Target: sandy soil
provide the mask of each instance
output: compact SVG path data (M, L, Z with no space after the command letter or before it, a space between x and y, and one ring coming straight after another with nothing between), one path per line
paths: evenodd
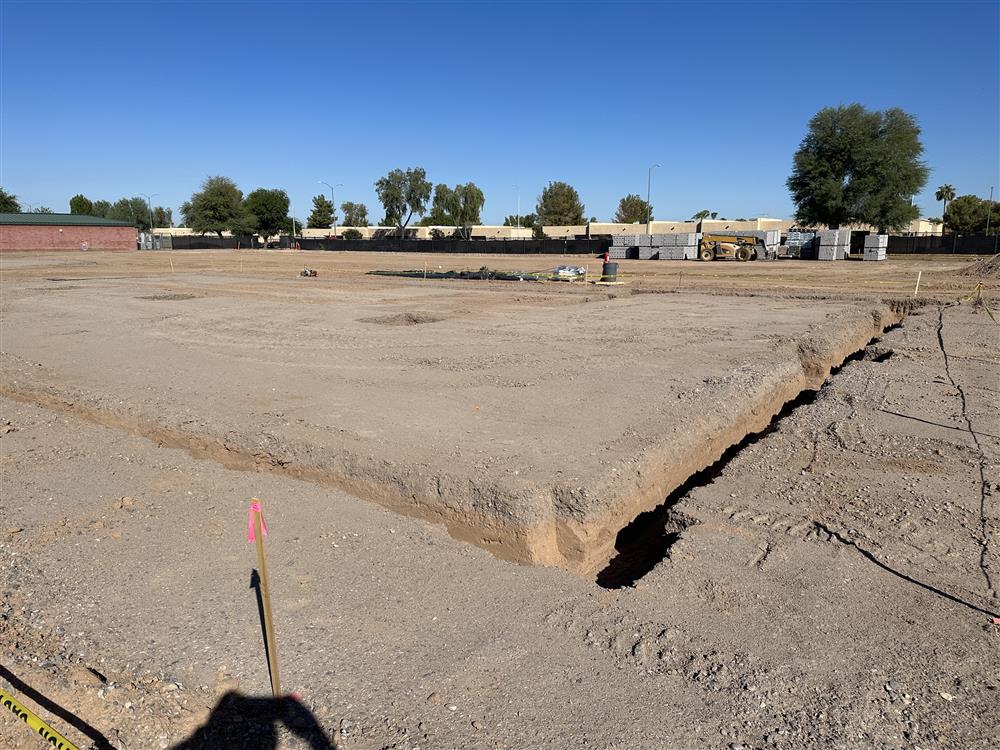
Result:
M164 257L91 255L81 267L54 269L81 256L3 257L0 551L0 661L12 676L89 723L98 747L185 747L298 747L312 723L338 748L609 748L988 747L1000 730L1000 641L996 529L1000 438L997 328L986 315L946 300L970 285L959 259L839 265L836 282L803 263L787 264L789 277L752 282L733 264L717 264L738 297L710 277L697 292L629 296L629 288L607 289L374 279L351 271L362 259L321 257L320 279L296 279L301 255L252 255L253 273L223 273L231 255L173 253L175 274L149 267ZM420 473L461 477L443 506L464 511L480 488L584 484L660 494L622 517L610 542L583 536L582 547L613 547L567 570L503 561L441 525L395 513L381 488L394 480L410 495ZM284 688L303 695L290 729L273 730L269 710L248 698L269 692L244 531L247 499L264 497ZM861 348L818 392L797 398L766 428L786 397L757 398L775 381L807 388L854 349ZM899 288L918 267L939 302L910 309L898 295L872 295L878 281ZM343 491L320 459L354 451L373 483ZM697 466L678 461L672 447L709 442L714 433L736 444L701 451ZM37 747L21 725L0 714L0 744ZM599 493L567 507L582 518L609 499ZM613 469L629 477L625 485L593 484ZM53 720L84 747L86 736L57 716ZM667 276L632 283L670 292ZM906 319L866 347L871 337L907 310Z

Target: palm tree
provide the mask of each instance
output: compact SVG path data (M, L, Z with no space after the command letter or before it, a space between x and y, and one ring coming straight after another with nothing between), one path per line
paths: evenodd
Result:
M947 204L956 197L956 192L953 186L949 184L944 184L937 189L935 196L937 201L943 201L942 222L942 229L945 227L944 220L946 216Z
M691 221L701 221L707 218L711 215L711 211L707 210L702 210L696 213L691 217Z

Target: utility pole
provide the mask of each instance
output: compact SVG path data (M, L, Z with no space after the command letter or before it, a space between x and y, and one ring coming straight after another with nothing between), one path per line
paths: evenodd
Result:
M991 221L991 214L993 202L993 198L994 186L991 186L990 190L988 208L986 227L986 234L989 234L990 225Z
M521 226L520 203L520 196L519 189L515 186L517 196L517 200L516 204L517 208L516 213L516 226L519 231ZM519 232L518 233L518 239L519 237Z
M651 195L651 173L653 168L656 168L662 166L658 164L654 164L648 168L647 181L647 235L651 234L651 207L650 203Z
M153 222L153 217L151 207L151 197L155 197L159 195L157 194L148 195L143 193L138 194L146 198L149 222L150 243L152 247L152 236L154 223Z
M331 184L320 179L317 183L326 185L331 190L332 214L332 223L331 228L333 236L336 236L336 210L337 210L335 198L335 187L343 187L343 184L339 183L335 185L331 185Z

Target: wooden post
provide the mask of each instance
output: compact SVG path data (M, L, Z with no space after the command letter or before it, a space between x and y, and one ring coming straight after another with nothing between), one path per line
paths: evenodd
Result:
M919 288L922 272L923 271L918 271L918 275L913 295L914 297L917 296Z
M267 640L268 662L271 679L272 692L275 699L280 699L281 695L280 682L275 634L274 629L264 546L264 535L262 525L262 513L252 511L255 541L257 551L260 582L264 612L265 636ZM254 502L259 505L259 501L255 497Z

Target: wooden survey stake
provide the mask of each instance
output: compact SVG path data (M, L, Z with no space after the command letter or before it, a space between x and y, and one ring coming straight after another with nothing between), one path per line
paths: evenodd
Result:
M280 680L275 636L274 632L273 621L264 546L264 538L267 534L267 526L263 519L259 498L254 498L251 503L249 514L248 535L248 540L256 544L262 601L263 605L265 635L270 676L273 698L281 699Z

